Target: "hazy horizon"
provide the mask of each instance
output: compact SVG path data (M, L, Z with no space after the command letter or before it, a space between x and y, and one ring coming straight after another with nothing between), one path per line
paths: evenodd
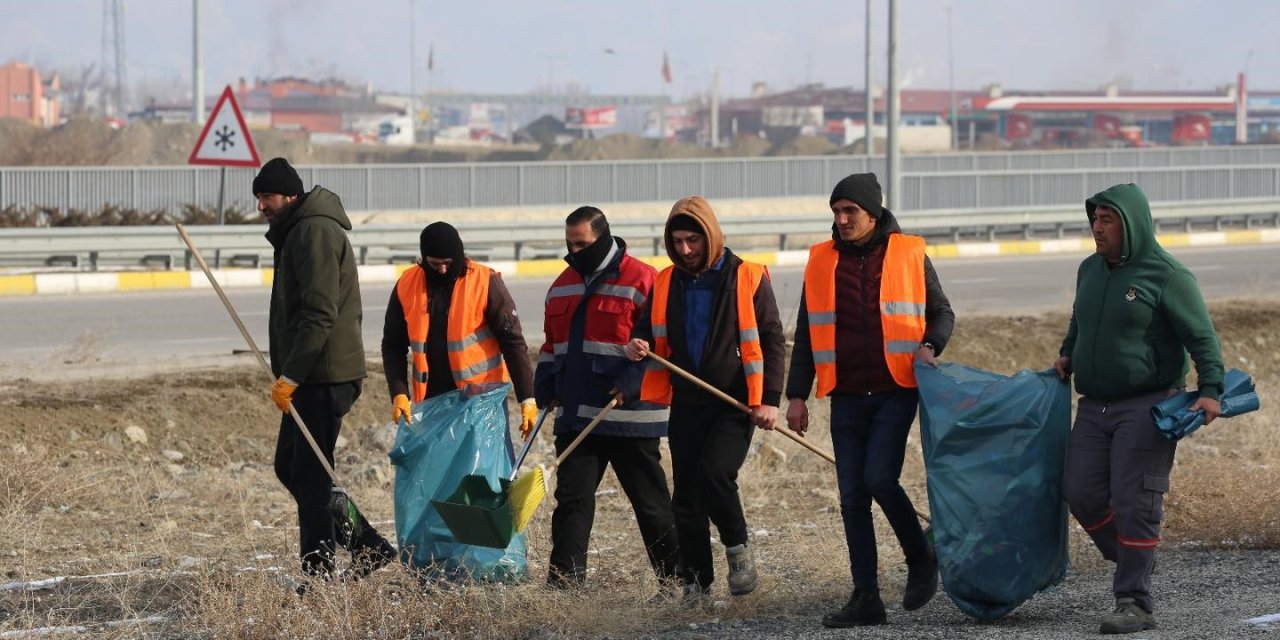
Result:
M795 0L784 10L762 0L612 2L579 0L511 4L500 11L480 3L396 0L202 0L205 93L213 96L224 83L280 76L333 77L382 91L407 92L410 88L410 17L415 24L417 91L500 93L587 91L599 94L668 94L680 98L707 91L715 68L720 67L723 96L746 96L755 81L779 91L810 82L862 88L865 3ZM952 5L955 88L972 90L996 82L1009 89L1093 90L1115 81L1140 90L1209 90L1234 82L1237 73L1248 68L1251 88L1280 89L1280 71L1266 61L1280 58L1280 42L1270 31L1280 17L1280 3L1266 0L1240 0L1223 10L1195 0L1137 0L1121 4L1095 0L1067 3L1038 0L900 0L900 67L905 87L944 89L948 86L947 5ZM101 62L103 51L103 0L58 0L42 3L1 0L10 35L0 42L0 62L22 61L48 71L70 72ZM129 86L186 95L191 83L192 3L188 0L127 0L124 16ZM887 1L874 3L876 79L883 85L887 36ZM674 82L665 86L660 72L664 51L668 54ZM429 51L435 68L428 73Z

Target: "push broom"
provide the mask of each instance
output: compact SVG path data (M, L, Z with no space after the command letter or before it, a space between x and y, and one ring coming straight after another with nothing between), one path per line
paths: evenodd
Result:
M537 509L546 497L548 480L547 474L554 472L607 415L621 403L620 399L615 395L556 459L544 474L542 467L536 467L510 484L508 494L512 512L512 519L515 531L520 532L527 527Z
M361 515L354 501L340 484L334 470L315 440L294 406L290 402L289 412L297 426L332 482L332 489L329 505L329 509L335 520L344 523L345 531L351 541L362 535L365 519ZM274 384L275 378L268 363L222 288L215 278L194 242L181 223L177 224L176 229L206 276L270 381Z
M671 371L745 413L750 414L751 410L748 406L712 385L649 350L646 355ZM834 456L818 447L781 424L776 424L773 430L778 432L832 464L836 463ZM928 515L916 509L917 516L927 523L931 522Z

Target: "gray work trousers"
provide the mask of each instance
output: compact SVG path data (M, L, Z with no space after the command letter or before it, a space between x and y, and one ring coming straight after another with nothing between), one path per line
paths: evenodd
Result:
M1180 390L1165 390L1105 404L1082 396L1079 400L1076 419L1069 437L1063 492L1071 512L1106 559L1116 563L1113 585L1115 597L1132 597L1148 612L1152 611L1151 578L1163 515L1163 498L1168 489L1176 446L1160 434L1151 415L1151 406Z

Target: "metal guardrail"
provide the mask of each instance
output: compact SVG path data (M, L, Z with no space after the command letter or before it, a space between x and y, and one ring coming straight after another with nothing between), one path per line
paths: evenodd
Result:
M173 228L166 227L127 227L0 229L0 262L13 266L67 265L95 271L102 264L132 264L156 268L191 267L191 256ZM993 239L997 234L1013 232L1027 238L1046 232L1057 237L1086 226L1082 204L986 209L937 209L899 213L899 221L907 232L958 239L964 233ZM456 225L471 255L487 260L527 257L529 247L538 246L550 249L541 253L559 256L563 251L563 223L554 221L495 224L469 221ZM1196 221L1208 222L1214 229L1229 224L1251 227L1261 223L1280 227L1280 197L1226 201L1214 200L1154 203L1153 216L1158 225L1178 224L1188 231ZM266 225L235 225L186 227L203 252L228 256L232 265L269 264L272 251L264 236ZM795 215L727 218L720 221L725 235L732 238L776 238L779 250L789 248L788 237L813 237L828 234L832 217L829 212L802 212ZM348 234L361 263L410 261L418 257L417 239L423 225L416 224L358 225ZM660 253L664 219L657 217L650 221L611 220L613 233L628 240L638 252Z
M320 184L339 194L350 211L660 201L672 201L695 192L711 198L766 198L825 195L836 181L849 173L870 171L884 175L884 158L834 156L589 162L554 162L299 166L304 185ZM107 204L136 209L175 211L188 204L213 208L218 198L219 176L217 168L184 167L0 167L0 205L92 210ZM1074 171L1224 167L1274 167L1280 165L1280 146L1216 147L913 155L903 157L905 180L979 172L999 175L1033 170L1051 175ZM251 210L253 169L228 169L226 205ZM903 209L929 208L947 193L912 193L922 187L907 185Z

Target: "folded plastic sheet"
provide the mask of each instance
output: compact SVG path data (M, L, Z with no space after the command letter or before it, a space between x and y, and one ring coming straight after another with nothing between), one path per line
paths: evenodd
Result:
M1204 424L1205 413L1201 410L1192 412L1187 409L1199 396L1198 391L1190 391L1172 397L1153 406L1152 413L1157 427L1166 439L1175 442L1195 431ZM1248 374L1237 369L1232 369L1227 371L1224 377L1224 388L1219 400L1221 411L1220 418L1228 418L1260 409L1260 401L1251 378Z
M1039 592L1062 581L1068 566L1068 513L1060 494L1071 417L1070 390L1052 370L1044 372L1022 371L1010 377L951 363L941 363L937 369L922 365L915 366L921 401L921 433L933 530L944 589L952 601L966 614L983 621L999 619Z
M500 489L499 481L512 473L505 402L511 385L505 383L488 387L477 395L466 398L460 390L434 397L413 406L411 419L400 423L394 447L389 455L395 467L395 509L396 529L404 561L430 577L438 578L512 582L521 580L527 573L526 542L524 534L516 534L504 550L463 544L455 539L431 501L448 499L467 475L483 476L495 492Z

